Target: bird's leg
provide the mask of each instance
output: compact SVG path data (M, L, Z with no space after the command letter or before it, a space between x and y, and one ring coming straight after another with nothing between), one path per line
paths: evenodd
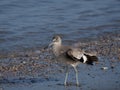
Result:
M76 73L76 82L77 86L79 86L78 75L78 71L76 67L74 67L74 69Z
M66 66L66 74L64 83L65 87L67 84L68 72L68 66Z

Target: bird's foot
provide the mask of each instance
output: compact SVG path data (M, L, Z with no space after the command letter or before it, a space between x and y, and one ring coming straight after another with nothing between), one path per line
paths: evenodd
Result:
M75 83L64 83L65 88L67 86L75 86L80 87L82 86L78 83L74 84Z
M65 81L64 86L67 86L67 83Z
M75 85L78 87L82 86L78 83Z

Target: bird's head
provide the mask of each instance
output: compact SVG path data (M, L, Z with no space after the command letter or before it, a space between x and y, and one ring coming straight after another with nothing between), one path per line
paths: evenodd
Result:
M62 41L60 36L57 35L52 38L52 43L49 44L49 46L56 45L61 45Z

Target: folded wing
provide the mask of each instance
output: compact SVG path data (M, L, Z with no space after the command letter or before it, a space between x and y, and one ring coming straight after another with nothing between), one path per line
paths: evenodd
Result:
M96 56L92 56L84 53L82 50L74 48L75 49L69 49L66 53L67 57L68 57L73 60L75 61L79 61L83 63L90 64L88 65L93 65L94 60L95 61L98 61L98 58Z

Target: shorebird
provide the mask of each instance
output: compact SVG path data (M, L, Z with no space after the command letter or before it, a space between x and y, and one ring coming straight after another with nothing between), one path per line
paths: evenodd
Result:
M81 63L90 64L88 65L93 65L93 62L97 62L98 60L98 58L97 57L93 55L94 56L85 53L85 52L78 48L75 48L70 46L66 46L62 45L62 41L61 37L57 35L58 36L54 36L52 42L48 45L51 46L52 46L52 50L57 60L61 62L66 65L67 69L66 67L66 74L64 83L65 87L67 85L68 73L68 66L70 65L74 68L76 75L76 85L79 86L78 75L78 71L76 67Z

